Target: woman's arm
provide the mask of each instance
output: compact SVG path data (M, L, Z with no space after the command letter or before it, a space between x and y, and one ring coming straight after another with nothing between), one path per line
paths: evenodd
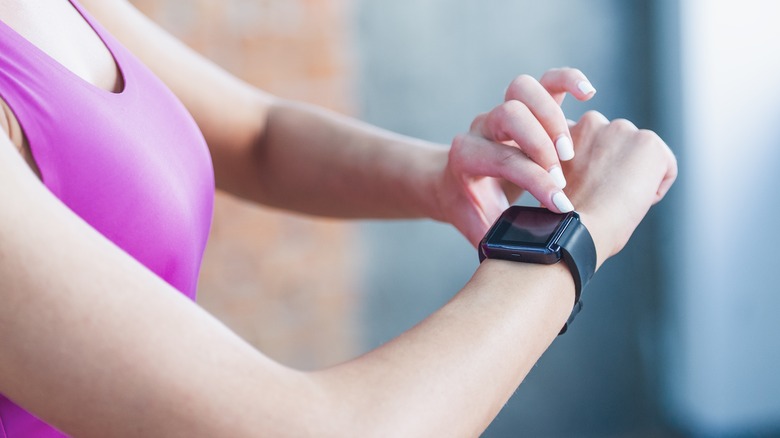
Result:
M263 204L312 214L342 217L428 217L453 223L474 244L508 203L504 189L510 186L510 201L519 195L522 186L553 211L562 209L552 200L562 185L557 147L571 146L571 135L559 104L567 92L584 101L594 94L583 74L571 68L549 72L540 81L521 75L507 88L506 101L476 121L469 134L457 137L452 148L398 135L314 106L278 99L240 81L186 47L123 0L83 0L84 4L176 93L196 119L210 145L219 188ZM527 155L533 158L534 166L516 158Z
M63 206L39 183L4 136L0 140L0 188L0 204L7 206L0 213L0 367L0 392L66 432L78 436L327 436L393 434L409 436L436 433L458 435L484 428L561 327L573 299L571 275L562 267L512 266L490 261L452 303L403 337L366 356L326 371L305 374L274 363L107 241ZM529 287L517 291L520 280Z
M43 187L4 134L0 137L0 272L0 392L66 432L78 436L242 436L361 435L446 436L475 435L485 428L559 331L573 304L573 279L564 265L535 265L489 260L482 264L470 282L447 305L397 339L353 361L326 370L306 373L290 369L268 359L85 224ZM594 112L585 116L573 130L578 157L570 162L570 197L581 205L582 218L595 240L600 263L620 250L649 207L661 197L677 173L673 156L660 139L623 121L610 123Z
M345 217L364 216L421 216L426 214L427 195L419 190L423 184L416 175L425 173L434 157L447 150L441 146L393 134L322 108L277 98L238 79L184 45L123 0L88 0L80 2L166 83L182 101L195 118L211 149L219 188L256 202L272 206L315 214Z

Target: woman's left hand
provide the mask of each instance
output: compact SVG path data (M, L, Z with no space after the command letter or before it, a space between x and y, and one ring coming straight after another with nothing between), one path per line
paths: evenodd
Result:
M528 75L519 76L508 86L504 102L490 111L475 117L468 132L458 135L453 141L444 170L438 178L436 190L439 219L452 223L475 247L497 217L526 190L550 210L562 212L573 210L573 206L562 190L566 183L560 163L574 157L574 151L567 120L560 106L567 92L579 100L589 100L596 91L582 72L572 68L548 70L539 81Z

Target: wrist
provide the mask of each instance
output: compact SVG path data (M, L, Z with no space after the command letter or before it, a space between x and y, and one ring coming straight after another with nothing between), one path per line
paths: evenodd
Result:
M423 216L438 221L447 222L447 217L444 205L447 203L444 197L449 192L445 189L448 184L447 178L451 177L448 173L447 169L448 157L448 148L435 144L431 144L431 146L423 151L419 161L420 165L419 174L420 174L418 190L420 197L420 210Z
M447 152L445 148L437 144L400 136L392 136L390 147L376 148L384 151L383 155L372 157L372 161L377 165L368 170L370 178L383 180L381 185L389 191L386 204L392 210L388 217L409 218L418 218L425 217L437 219L437 178L446 163Z
M502 213L479 244L478 253L481 262L490 259L497 259L506 261L544 265L561 265L567 268L574 283L575 299L569 317L559 333L564 334L581 308L580 295L594 274L598 261L598 254L591 236L578 213L574 212L563 214L555 213L544 208L524 206L512 206Z
M509 299L526 300L535 295L535 300L542 299L548 303L544 306L549 306L551 328L557 332L570 315L575 298L574 280L570 271L564 263L548 264L550 265L509 261L497 259L486 259L479 266L472 280L483 289L491 290L491 297L495 299L498 292L503 290Z
M597 271L603 263L607 259L612 255L612 248L609 242L609 228L605 221L586 211L578 211L581 221L585 226L590 234L595 246L597 259L596 266Z

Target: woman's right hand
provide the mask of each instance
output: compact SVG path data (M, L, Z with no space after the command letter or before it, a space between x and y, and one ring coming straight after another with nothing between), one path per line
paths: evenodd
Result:
M565 191L591 233L596 244L598 255L598 267L605 260L622 249L651 206L663 198L677 177L677 167L676 158L664 141L652 131L639 129L629 121L621 119L610 121L600 113L592 111L585 114L571 129L576 154L574 159L561 163L569 183Z

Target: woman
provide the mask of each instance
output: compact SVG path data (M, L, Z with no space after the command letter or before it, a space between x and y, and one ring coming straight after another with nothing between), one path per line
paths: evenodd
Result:
M625 121L611 121L591 112L570 128L559 106L566 92L584 101L596 92L577 69L553 69L538 80L522 75L509 85L505 101L488 113L476 117L469 131L456 137L450 149L389 133L314 107L278 99L237 80L180 44L123 0L0 0L0 206L0 328L0 431L7 436L124 436L477 435L486 427L556 335L571 311L574 294L573 276L562 264L542 265L486 260L452 301L401 337L353 361L325 370L304 373L271 361L191 302L211 217L214 185L250 201L310 214L343 217L428 217L454 224L475 246L494 220L525 188L551 210L562 213L576 207L596 244L597 266L620 250L651 205L662 198L677 175L674 157L660 138Z

